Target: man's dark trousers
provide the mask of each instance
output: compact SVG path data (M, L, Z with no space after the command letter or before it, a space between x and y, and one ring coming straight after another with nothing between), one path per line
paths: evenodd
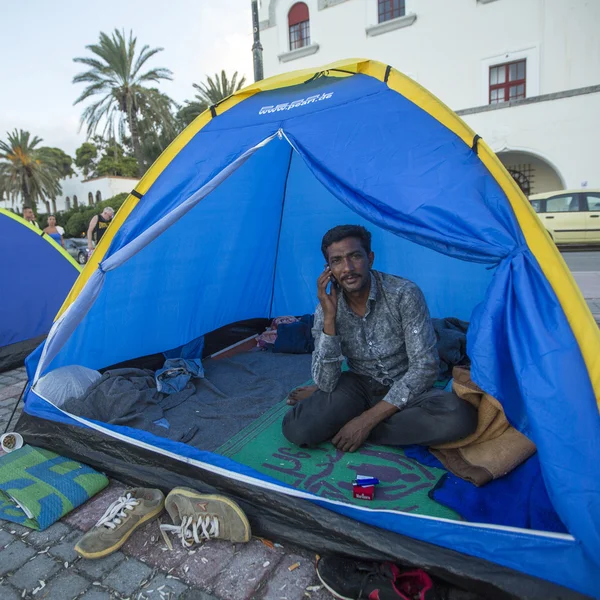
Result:
M376 444L398 446L414 444L428 446L459 440L474 432L477 424L477 412L474 407L454 394L433 388L410 400L406 407L384 420L371 431L368 441ZM298 402L285 416L283 422L283 433L289 441L299 446L313 446L333 438L344 425L383 399L389 388L369 377L350 372L343 372L333 393L319 390L307 398Z

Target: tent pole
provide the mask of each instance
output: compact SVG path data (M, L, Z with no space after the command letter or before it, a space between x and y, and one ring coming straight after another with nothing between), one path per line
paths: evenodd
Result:
M27 387L27 381L18 399L13 408L13 410L8 421L5 429L3 433L7 433L9 429L10 424L12 420L18 406L22 398Z

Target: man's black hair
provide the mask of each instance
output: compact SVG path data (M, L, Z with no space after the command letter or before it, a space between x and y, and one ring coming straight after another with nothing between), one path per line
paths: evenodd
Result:
M371 253L371 234L365 227L358 225L339 225L329 230L323 237L321 247L323 255L326 261L328 260L328 248L334 243L342 241L344 239L352 237L358 239L367 254Z

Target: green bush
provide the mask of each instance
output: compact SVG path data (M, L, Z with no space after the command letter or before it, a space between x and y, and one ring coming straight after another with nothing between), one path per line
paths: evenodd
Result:
M122 193L101 202L92 207L84 206L62 213L58 218L58 223L64 227L66 236L73 237L85 237L90 221L94 215L100 214L105 207L110 206L116 211L119 209L129 195L128 193Z

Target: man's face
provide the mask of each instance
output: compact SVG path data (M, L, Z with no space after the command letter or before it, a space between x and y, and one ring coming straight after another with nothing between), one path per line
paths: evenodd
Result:
M32 209L30 208L25 208L23 212L23 218L28 221L30 222L34 221L34 214Z
M359 292L368 286L370 282L370 276L369 271L373 263L374 256L373 252L367 254L358 238L349 237L330 245L328 249L328 263L331 271L336 280L345 292L350 293Z

